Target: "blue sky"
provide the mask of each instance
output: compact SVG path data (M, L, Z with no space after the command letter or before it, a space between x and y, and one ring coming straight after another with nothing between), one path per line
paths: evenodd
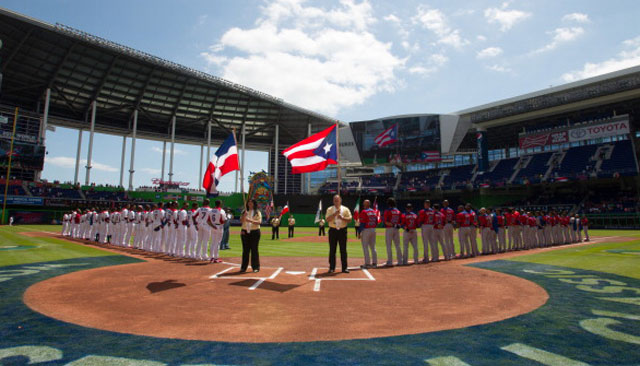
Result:
M637 25L640 2L632 0L606 2L597 0L475 1L311 1L289 0L249 1L118 1L3 0L2 6L51 23L59 22L274 95L294 104L346 121L361 120L406 113L447 113L640 64L640 29ZM43 177L47 179L72 180L77 131L59 129L48 135L48 154ZM122 138L96 134L93 159L100 164L92 170L92 182L118 184ZM162 143L138 140L134 186L148 185L151 178L159 175ZM194 187L198 182L200 147L177 145L174 166L174 180L189 181ZM248 153L245 169L255 171L266 167L266 153ZM220 188L226 192L234 189L234 179L225 177ZM86 158L88 137L84 135L82 156Z

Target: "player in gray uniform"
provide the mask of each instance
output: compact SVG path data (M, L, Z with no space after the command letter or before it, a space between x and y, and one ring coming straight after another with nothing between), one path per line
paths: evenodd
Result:
M393 266L393 259L392 244L395 244L397 259L397 264L400 265L403 263L403 253L400 244L400 239L399 230L402 225L402 213L396 207L396 202L392 197L387 199L387 204L388 208L384 213L383 222L385 226L385 238L387 253L387 259L386 266Z

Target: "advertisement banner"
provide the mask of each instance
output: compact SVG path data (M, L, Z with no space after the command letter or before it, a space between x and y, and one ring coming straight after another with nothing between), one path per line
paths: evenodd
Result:
M27 205L42 206L44 202L43 198L41 197L22 196L18 196L8 195L7 198L7 204L12 205ZM0 203L4 203L4 196L0 194Z
M569 141L572 142L595 139L620 135L629 133L629 123L627 119L622 121L618 121L595 125L578 128L573 129L569 131Z
M525 136L519 138L519 143L520 149L527 149L537 147L541 147L549 145L565 143L569 141L568 132L566 131L557 131L559 132L544 133Z

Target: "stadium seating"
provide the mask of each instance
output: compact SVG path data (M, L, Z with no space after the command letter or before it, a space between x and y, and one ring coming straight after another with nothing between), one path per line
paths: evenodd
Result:
M520 158L510 158L498 161L493 170L488 171L481 174L477 175L474 182L477 187L484 184L498 187L506 185L514 172L514 168Z
M427 191L435 189L439 182L441 174L441 170L437 169L432 170L407 172L403 173L402 172L399 190L404 192Z
M464 189L469 184L473 174L474 165L465 165L461 166L449 168L449 172L444 178L442 185L443 189Z
M395 185L397 177L392 173L388 173L386 174L380 174L362 178L362 184L361 191L367 193L374 193L381 192L390 193L393 189Z
M554 167L551 173L551 177L556 178L561 177L572 178L576 178L580 175L587 175L592 169L595 164L591 159L600 145L587 145L585 146L574 147L567 150L565 155L561 162Z
M520 169L520 170L512 183L519 184L523 184L527 182L532 183L538 183L541 181L541 177L545 174L548 169L547 164L550 158L553 153L549 152L544 152L546 153L542 153L531 155L531 159L525 168Z
M620 141L613 144L613 150L609 159L605 159L602 164L598 173L598 177L612 177L617 174L621 176L634 176L638 174L638 171L636 165L632 143L628 140Z

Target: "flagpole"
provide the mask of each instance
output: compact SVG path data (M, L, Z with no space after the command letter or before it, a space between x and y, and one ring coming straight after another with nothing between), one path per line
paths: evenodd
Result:
M336 139L337 163L338 161L337 168L338 189L338 195L341 195L341 177L340 156L340 149L339 128L339 123L336 123Z
M4 224L5 220L5 217L7 201L9 182L10 177L11 165L13 153L13 148L17 122L18 114L19 109L16 106L13 124L13 128L10 145L9 156L6 176L5 179L5 183L4 198L2 212L2 219L1 223Z
M244 189L244 183L243 185L241 181L241 191L243 202L243 210L246 210L246 199ZM232 133L234 140L235 145L237 150L238 143L237 145L236 133L236 129L234 128L233 128ZM238 166L242 172L243 167L240 165L240 161L238 157ZM242 179L244 178L244 174L241 174ZM257 209L257 206L256 208L253 209Z

